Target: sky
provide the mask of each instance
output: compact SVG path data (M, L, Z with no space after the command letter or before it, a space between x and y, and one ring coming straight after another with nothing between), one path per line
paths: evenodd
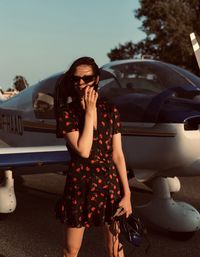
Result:
M58 72L67 70L72 62L77 58L83 56L90 56L94 58L99 66L100 66L110 61L106 54L120 44L123 44L130 41L136 43L145 37L145 34L140 30L141 22L134 17L134 10L139 8L139 0L40 0L0 0L0 85L4 90L12 86L15 75L23 75L31 86L41 80Z

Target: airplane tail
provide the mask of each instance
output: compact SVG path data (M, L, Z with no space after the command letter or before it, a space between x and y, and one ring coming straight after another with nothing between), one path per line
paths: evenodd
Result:
M193 31L190 35L190 37L192 44L195 55L199 68L200 70L200 48L199 44L197 40L194 32Z

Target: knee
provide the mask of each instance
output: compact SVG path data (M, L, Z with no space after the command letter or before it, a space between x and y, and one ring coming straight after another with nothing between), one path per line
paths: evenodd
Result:
M66 247L63 252L63 257L76 257L78 254L80 248L72 247Z

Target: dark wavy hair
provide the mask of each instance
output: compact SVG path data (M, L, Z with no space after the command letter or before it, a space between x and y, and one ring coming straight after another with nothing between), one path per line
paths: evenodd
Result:
M59 129L58 124L59 126L59 120L58 122L59 115L62 110L67 107L69 97L72 99L77 99L78 95L72 82L72 77L74 74L77 67L81 65L87 65L92 67L93 72L96 77L100 75L100 70L94 59L90 57L85 56L77 59L72 63L70 67L58 80L56 84L54 95L54 103L55 117L57 126L56 127L56 131L57 137L62 137L59 133Z

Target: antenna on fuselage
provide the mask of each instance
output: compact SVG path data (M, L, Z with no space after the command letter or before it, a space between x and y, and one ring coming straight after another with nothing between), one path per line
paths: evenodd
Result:
M192 44L195 55L199 68L200 70L200 48L199 44L197 40L194 32L193 31L190 35L190 37Z

